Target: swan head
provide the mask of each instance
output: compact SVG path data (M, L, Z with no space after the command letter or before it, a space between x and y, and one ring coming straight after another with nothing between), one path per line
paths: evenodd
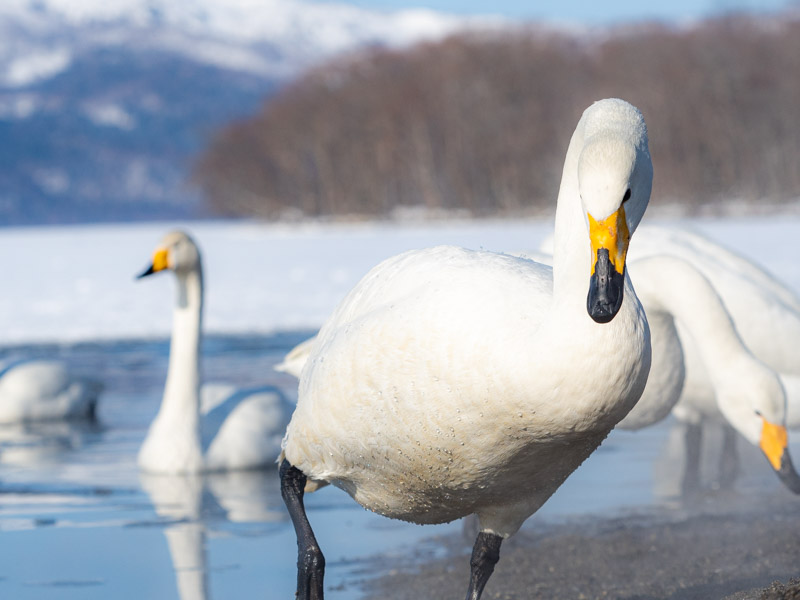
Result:
M625 261L630 238L641 220L649 201L652 185L653 169L649 151L646 126L640 111L625 101L610 99L595 103L584 112L584 141L577 164L578 189L591 243L590 284L587 300L587 312L597 323L606 323L612 320L622 306L625 275Z
M732 368L726 385L717 391L717 397L719 409L736 430L755 446L761 449L770 464L786 487L795 493L800 494L800 478L793 465L788 448L788 438L786 426L786 397L784 389L777 375L765 366L739 361Z
M151 264L136 278L142 278L164 270L171 270L178 274L191 272L199 269L200 261L200 252L195 242L187 233L180 231L173 231L164 236L154 252Z

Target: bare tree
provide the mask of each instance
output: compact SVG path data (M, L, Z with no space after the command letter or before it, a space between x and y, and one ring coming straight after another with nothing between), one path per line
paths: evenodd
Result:
M402 51L377 49L343 58L310 71L267 102L258 116L229 126L218 134L196 165L194 177L219 213L278 218L292 212L307 215L387 215L400 206L421 206L430 209L464 209L475 215L512 214L552 208L569 133L581 109L594 100L610 96L624 97L643 109L650 128L656 173L654 202L683 202L694 209L730 199L784 201L800 197L800 21L789 13L782 18L725 17L686 30L651 24L615 31L612 35L586 39L527 27L503 32L458 35Z

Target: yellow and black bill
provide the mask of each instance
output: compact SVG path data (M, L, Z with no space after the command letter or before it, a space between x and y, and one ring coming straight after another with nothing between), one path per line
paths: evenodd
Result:
M151 264L141 273L136 276L137 279L143 278L152 274L169 268L169 258L167 249L162 248L155 251Z
M784 426L771 423L765 419L763 425L760 443L760 447L778 476L786 487L796 494L800 494L800 478L793 465L788 449L788 438L787 431Z
M615 317L622 305L625 275L625 260L630 237L627 225L624 207L620 208L604 220L598 221L588 214L589 225L593 260L587 302L587 310L592 319L599 323L608 323Z

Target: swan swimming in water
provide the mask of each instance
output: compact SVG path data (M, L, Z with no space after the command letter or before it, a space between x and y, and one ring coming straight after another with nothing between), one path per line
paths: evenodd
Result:
M506 255L448 247L411 251L387 260L370 271L342 302L318 334L301 374L297 407L285 434L280 472L282 493L298 536L298 599L322 599L324 559L303 508L303 494L329 482L341 488L366 508L387 516L419 523L447 522L474 513L480 518L467 597L478 600L498 559L501 542L518 529L592 452L636 403L645 385L651 358L647 320L624 268L628 243L648 204L653 178L644 120L638 109L619 99L596 102L584 112L570 141L558 198L554 268Z
M95 419L97 402L103 387L98 381L72 375L63 362L54 360L31 360L29 361L10 361L0 366L0 423L14 423L30 421Z
M294 407L279 389L271 386L261 388L238 390L233 386L200 386L200 359L203 295L203 279L200 252L192 238L184 232L174 231L164 237L153 255L152 263L139 277L145 277L164 270L171 270L175 275L177 287L167 378L159 412L151 425L138 455L138 464L143 471L162 473L187 473L262 468L273 464L279 455L281 439Z

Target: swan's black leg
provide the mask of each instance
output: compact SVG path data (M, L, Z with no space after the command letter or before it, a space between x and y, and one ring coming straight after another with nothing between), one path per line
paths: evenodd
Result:
M477 536L470 561L471 569L470 582L466 598L466 600L479 600L486 584L489 578L493 572L496 564L499 559L499 551L503 538L495 534L480 532Z
M307 478L300 470L290 464L284 459L280 466L281 494L286 505L295 529L298 547L298 573L296 599L301 600L323 600L323 583L325 560L307 518L303 502L304 489Z
M682 485L682 494L685 499L693 499L699 493L700 487L700 469L701 455L702 433L702 424L685 423L685 448L686 452Z
M739 459L737 445L737 432L730 426L724 423L723 428L723 443L719 466L719 481L720 489L727 490L731 490L734 486L739 470Z

